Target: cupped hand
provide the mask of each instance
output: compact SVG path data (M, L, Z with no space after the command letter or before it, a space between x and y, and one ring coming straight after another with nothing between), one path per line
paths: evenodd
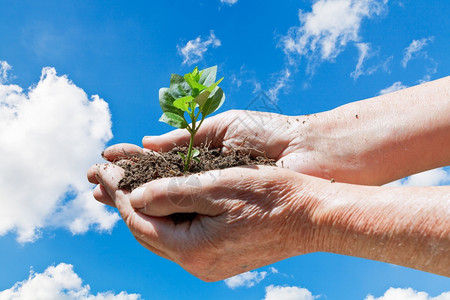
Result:
M314 179L282 168L262 166L239 167L196 174L186 177L166 178L153 181L129 193L116 188L118 183L124 172L120 167L110 164L92 166L88 173L89 181L100 184L94 194L97 200L117 207L122 217L137 240L148 249L157 254L178 263L187 271L205 281L216 281L296 255L317 251L318 231L312 217L316 201L314 197L305 196L306 191L316 191ZM187 222L176 224L168 217L174 213L196 213L195 218Z
M272 113L241 110L231 110L206 119L195 136L194 144L211 143L211 147L220 148L226 153L231 148L239 148L249 152L253 155L263 155L276 160L278 166L311 175L322 177L323 170L316 152L317 137L312 134L314 116L301 116L295 117ZM149 136L143 138L143 147L156 151L169 151L176 145L185 145L189 143L190 134L184 129L179 129L159 136Z
M366 140L365 131L361 129L363 118L344 117L342 112L331 111L313 115L295 116L287 116L273 113L250 111L231 110L206 119L195 136L194 144L210 143L211 147L219 148L226 153L232 148L239 148L254 155L262 155L276 160L277 166L305 174L340 182L369 185L380 185L408 175L402 168L395 168L393 163L388 163L386 156L392 147L385 146L379 139ZM147 151L169 151L176 145L185 145L189 143L190 134L184 129L178 129L159 136L148 136L143 138L144 149L128 144L121 144L112 146L106 150L104 157L110 161L121 157L125 151L133 153ZM378 127L373 125L369 119L364 126L369 127L376 131Z

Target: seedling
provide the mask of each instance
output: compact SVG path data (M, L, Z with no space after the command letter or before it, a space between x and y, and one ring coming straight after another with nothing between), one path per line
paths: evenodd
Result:
M175 74L171 75L169 88L161 88L159 91L159 100L163 113L159 120L176 128L187 129L190 134L190 140L188 150L186 154L180 152L178 153L184 161L184 172L188 171L192 159L198 160L199 150L193 148L194 140L195 136L203 122L205 117L216 111L223 103L225 99L225 94L218 85L223 79L223 77L216 82L217 65L200 71L196 67L193 71L182 76ZM190 123L186 120L185 116L186 112L190 119Z

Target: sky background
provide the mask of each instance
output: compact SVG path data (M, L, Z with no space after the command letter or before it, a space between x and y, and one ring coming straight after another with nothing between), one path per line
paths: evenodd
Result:
M175 264L151 253L137 243L115 211L96 202L91 195L92 185L87 182L85 174L90 164L102 162L100 153L108 145L121 142L140 144L143 135L158 135L173 129L157 121L161 113L158 100L158 89L169 85L170 73L185 74L197 65L202 68L218 64L218 77L225 77L221 85L228 98L219 111L248 108L297 115L325 111L344 104L404 88L450 75L450 1L365 0L269 1L232 0L186 1L0 1L0 299L181 299L422 299L450 299L450 279L394 265L332 254L316 253L292 258L221 282L205 283L192 276ZM392 185L450 185L450 167L433 170L392 183Z

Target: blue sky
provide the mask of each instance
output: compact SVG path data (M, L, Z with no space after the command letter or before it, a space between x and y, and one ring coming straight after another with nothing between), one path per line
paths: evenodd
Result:
M192 276L173 263L148 252L135 241L115 211L98 204L91 196L92 185L85 180L85 172L92 163L101 162L100 152L108 145L121 142L140 144L142 136L162 134L172 128L157 121L161 113L158 101L158 89L169 84L170 73L185 74L197 65L202 68L218 64L218 76L225 78L221 85L228 98L220 111L260 107L290 115L314 113L449 75L450 65L450 2L445 0L429 1L383 0L250 1L246 0L172 1L0 1L0 299L34 299L46 291L45 299L410 299L422 292L422 299L450 299L450 279L394 265L332 254L318 253L291 258L226 281L206 284ZM450 168L444 167L397 181L391 185L450 185Z

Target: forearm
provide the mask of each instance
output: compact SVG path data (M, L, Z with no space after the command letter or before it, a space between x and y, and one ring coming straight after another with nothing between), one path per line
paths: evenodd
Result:
M341 184L335 183L333 187L327 189L328 193L315 212L315 219L322 229L320 236L320 251L330 252L359 257L396 264L446 276L450 276L450 187L419 187L415 188L405 187L400 188L372 187Z
M415 173L450 164L450 77L438 80L403 90L369 99L348 104L318 115L313 119L312 134L318 136L314 142L316 151L330 156L336 163L324 169L323 178L332 177L338 181L363 184L380 185Z

